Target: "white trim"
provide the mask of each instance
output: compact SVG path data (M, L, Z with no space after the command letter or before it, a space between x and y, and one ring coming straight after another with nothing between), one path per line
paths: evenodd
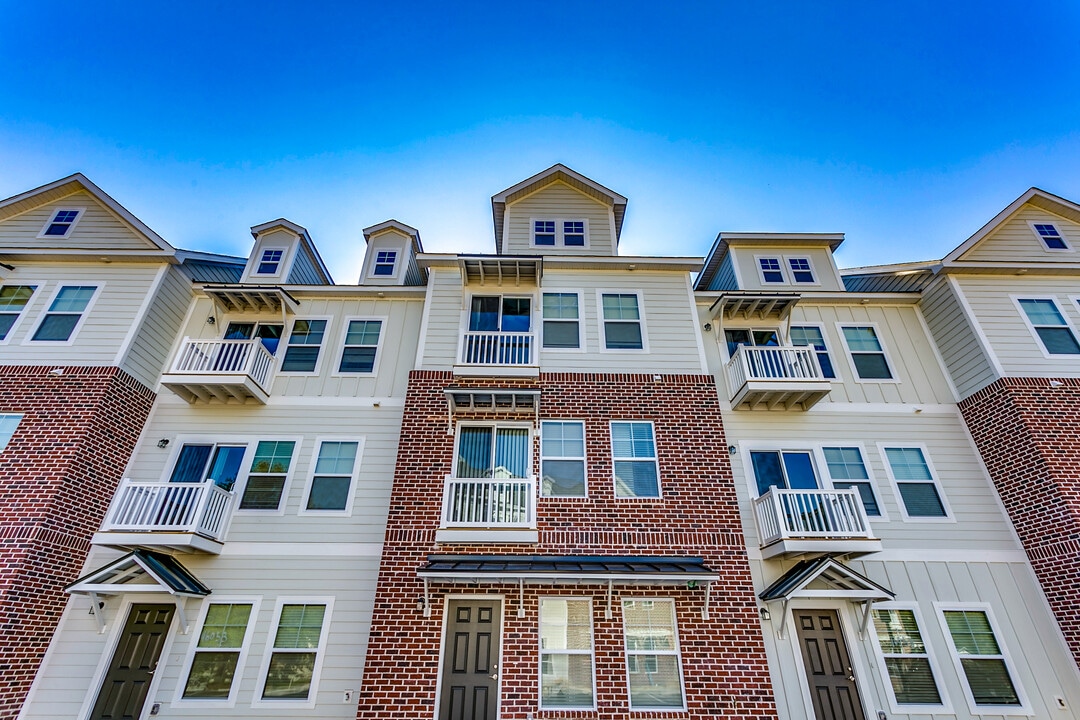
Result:
M819 275L815 268L811 255L791 254L793 255L784 254L783 259L784 270L788 273L791 285L798 287L813 287L821 285ZM808 282L799 281L795 279L795 275L796 271L791 267L791 260L805 260L809 266L808 270L814 280Z
M266 644L251 705L252 708L315 708L321 671L324 659L327 654L327 640L333 612L335 596L283 596L276 599L270 630L266 637ZM316 655L307 699L302 700L292 699L267 699L263 698L269 665L274 651L274 640L278 629L283 608L285 604L296 605L324 605L325 609L322 624L319 645L315 650Z
M399 241L396 245L387 244L381 247L377 244L373 246L369 244L367 251L370 255L370 264L364 276L365 279L388 280L398 280L403 269L407 265L405 261L406 255L403 244ZM386 253L391 252L395 254L391 274L375 274L376 267L388 263L378 263L378 256L379 252Z
M74 282L66 284L62 282L58 284L45 304L45 306L31 332L22 340L21 345L40 344L41 346L64 347L73 345L94 306L102 294L106 284L104 280L81 284ZM50 309L62 290L69 287L93 287L94 291L80 315L78 320L66 340L33 340L34 336L50 313ZM60 312L56 314L68 315L73 314L69 312Z
M433 298L437 272L435 268L429 269L419 331L419 336L413 365L413 369L420 369L422 366L429 329L430 313L434 306ZM456 364L461 352L461 340L459 339L454 350L457 354L452 361ZM458 337L462 337L462 332L459 327ZM459 273L459 280L462 279Z
M253 253L251 271L248 276L253 279L283 278L287 261L290 259L290 246L262 245L258 248L257 253ZM272 252L275 251L280 251L281 255L277 261L277 272L271 273L261 273L258 269L263 262L267 252Z
M655 421L647 419L613 419L608 422L609 446L612 470L611 478L613 495L616 501L623 500L636 501L664 500L662 480L660 469L658 449L658 441ZM614 467L617 461L621 460L631 462L645 462L649 458L620 458L615 455L613 428L614 424L648 424L652 429L653 456L652 461L656 470L657 496L618 495L617 478Z
M240 557L367 557L380 558L384 544L380 542L265 542L260 541L238 542L230 540L222 547L219 557L233 556Z
M554 595L537 595L537 625L538 629L537 646L537 709L542 712L555 712L581 710L595 711L597 707L597 694L595 623L593 600L592 596ZM589 633L590 647L587 653L590 657L591 671L591 686L592 703L587 706L562 706L544 707L542 691L543 685L543 657L545 650L542 645L543 637L543 625L544 621L542 607L545 600L573 602L571 601L587 602L589 610ZM562 649L548 652L552 654L575 655L585 655L586 651L576 650Z
M298 516L347 517L351 516L358 485L358 479L365 443L365 437L361 436L327 435L320 435L315 438L315 443L310 462L310 468L301 499L301 503L298 512ZM355 442L357 447L350 479L345 508L341 510L333 509L308 509L307 507L317 465L323 444L327 442L335 442L344 443Z
M200 616L193 632L177 682L171 707L206 708L229 708L234 707L239 693L255 627L257 623L262 596L214 596L203 599ZM210 607L214 605L242 605L250 603L251 609L240 646L237 650L238 656L228 698L224 700L216 699L184 698L184 694L201 635ZM203 652L215 652L214 648Z
M1068 316L1062 309L1059 304L1056 296L1035 296L1010 294L1009 297L1012 301L1025 325L1035 341L1037 346L1045 359L1056 360L1066 360L1070 358L1080 359L1080 353L1050 353L1038 332L1034 324L1021 304L1022 300L1041 302L1050 301L1053 305L1055 310L1061 318L1065 325L1042 325L1037 327L1058 328L1067 328L1071 334L1074 341L1080 347L1080 337Z
M147 310L155 300L168 270L169 265L162 265L158 270L149 288L132 321L128 331L117 352L112 364L116 366L120 366L136 337L142 329L142 322L145 318ZM171 355L166 362L173 360Z
M938 661L938 655L925 631L926 624L923 620L919 606L914 602L902 602L886 601L874 603L870 609L871 613L877 610L903 610L912 612L925 649L933 680L942 703L936 705L901 703L897 701L886 662L885 654L881 646L873 616L868 624L867 633L870 637L875 653L876 664L889 701L891 712L895 715L910 715L921 714L930 715L953 714L951 699L942 680L942 673Z
M537 476L537 497L543 499L568 500L585 500L589 498L587 437L586 432L586 421L581 419L539 418L539 426L536 430L536 440L538 447L537 457L539 462L539 472ZM551 460L581 460L583 467L583 483L584 495L580 496L548 495L543 494L543 464L545 457L543 453L543 426L546 423L580 424L582 428L583 453L581 457L567 456L550 456Z
M984 355L990 363L992 370L997 378L1003 377L1005 373L992 345L961 287L959 279L954 275L948 273L945 277L953 291L961 307L963 317L969 322Z
M539 315L538 326L539 348L540 352L549 353L586 353L586 340L584 330L584 291L580 289L559 288L541 289L538 307ZM546 347L545 343L544 324L545 320L543 300L545 295L575 295L577 299L577 310L578 348L571 348ZM558 322L569 323L569 319L559 318L553 318L551 322Z
M40 296L43 289L48 285L47 281L36 281L16 279L9 276L6 282L0 283L0 287L32 287L33 289L25 304L18 314L7 334L0 342L0 346L10 344L16 333L32 310L35 302ZM11 310L4 310L4 314L10 314Z
M878 442L877 447L887 476L891 484L901 517L904 522L927 523L956 523L956 518L952 511L937 471L927 447L924 443L912 442ZM946 516L910 516L898 485L902 483L919 484L925 484L931 482L936 490ZM931 476L931 481L919 480L902 480L898 481L895 477L886 449L915 449L919 450Z
M299 462L300 450L303 444L303 436L260 436L253 439L249 444L249 451L245 453L244 459L245 463L237 477L234 489L235 505L233 511L233 516L283 516L284 514L293 480ZM290 460L289 468L285 475L277 510L242 509L241 504L252 469L259 444L263 442L294 442L293 454ZM261 475L271 473L256 473Z
M234 495L236 490L242 483L246 483L247 470L250 466L254 451L253 435L220 435L198 434L181 434L174 437L171 442L168 456L159 481L165 483L171 482L171 477L176 465L180 452L185 445L208 445L213 449L203 468L203 477L199 482L204 484L207 480L205 474L210 463L213 459L213 451L220 447L244 447L245 449L233 488Z
M588 217L529 217L529 247L535 249L558 248L571 248L590 249L590 231ZM555 226L554 239L554 245L538 245L535 241L536 232L534 224L539 221L544 222L554 222ZM583 245L565 245L565 222L582 222L584 232ZM520 202L524 197L514 202ZM614 232L612 238L614 245Z
M785 270L785 264L783 255L779 254L759 254L755 253L753 256L759 283L764 288L774 287L782 285L791 285L788 275ZM782 279L777 282L773 282L765 280L765 271L762 266L761 260L775 260L779 266L775 271L780 273ZM775 272L771 268L768 272Z
M1031 716L1035 714L1023 688L1020 678L990 604L983 602L957 602L935 601L933 605L957 675L971 714L976 715L1022 715ZM1016 706L997 706L976 704L952 636L944 616L945 611L973 611L985 613L988 622L1017 695L1020 705Z
M789 321L786 328L787 332L786 342L797 347L809 347L814 349L815 355L823 351L819 351L811 345L794 345L791 336L791 331L795 328L813 328L818 330L821 335L822 341L825 347L824 352L828 358L833 372L833 377L825 379L837 381L841 380L838 375L836 365L833 361L833 355L830 349L829 340L827 339L826 324L815 322L801 322Z
M701 374L712 374L708 368L703 331L703 326L689 272L684 276L686 285L692 324L697 348L700 367Z
M331 336L334 318L333 314L332 315L313 316L295 317L288 324L288 332L283 334L278 350L281 354L278 363L277 377L314 377L320 375L326 354L327 339ZM287 371L283 369L286 355L288 351L296 322L301 321L321 321L325 321L322 339L318 346L319 350L314 367L309 371ZM314 345L304 344L295 347L306 348L316 347Z
M1022 550L996 550L973 549L969 550L957 549L949 550L936 548L934 549L888 549L864 555L858 559L862 562L902 563L907 562L936 563L954 563L984 565L991 563L1014 564L1025 564L1029 560ZM763 560L760 548L755 544L746 546L749 559L759 561Z
M646 354L650 352L644 303L644 291L636 289L626 289L605 288L596 290L597 314L599 325L598 331L599 347L599 353L621 353ZM604 314L603 299L604 295L635 295L637 299L638 321L640 328L642 343L642 348L609 348L607 343L606 328L606 319ZM628 322L630 321L615 319L611 322Z
M446 652L447 631L449 626L449 614L448 610L450 601L459 600L497 601L499 605L499 644L498 665L503 666L504 650L506 603L504 594L454 594L446 593L442 599L442 620L439 638L438 658L435 695L435 700L432 715L433 720L439 720L444 663ZM501 695L503 672L498 672L499 677L497 682L495 716L496 720L501 716Z
M854 382L863 383L898 384L902 382L897 376L896 370L898 366L892 361L877 322L869 321L860 322L854 321L837 321L835 325L839 336L846 351L847 358ZM891 376L890 378L861 378L854 360L853 353L848 344L847 337L843 331L845 327L850 328L870 328L874 332L875 338L881 349L880 351L885 361ZM871 351L857 351L861 354L871 354Z
M628 596L624 594L619 599L620 612L622 616L622 651L625 673L627 705L630 712L658 712L685 711L687 707L686 685L678 626L677 604L674 598L666 597L640 597ZM671 609L673 637L675 645L673 650L667 651L654 650L644 651L636 654L647 655L675 656L682 701L681 706L645 707L633 707L631 698L629 662L630 654L626 643L627 633L625 605L629 602L641 602L644 601L655 603L661 602L670 603Z
M35 239L45 239L49 240L58 239L69 239L78 223L84 216L86 212L86 206L78 207L58 205L50 216L48 221L44 224ZM46 232L50 226L54 223L57 216L60 212L69 212L76 211L77 215L68 226L64 234L60 235L47 235Z
M1031 220L1026 221L1029 226L1039 245L1045 252L1052 253L1073 253L1075 250L1066 235L1059 226L1061 224L1056 221L1052 222ZM1056 230L1066 248L1049 248L1046 243L1044 238L1038 231L1035 226L1036 224L1043 225L1050 225Z
M338 343L330 376L342 378L364 378L377 376L381 359L383 354L383 344L389 320L389 316L379 316L368 315L364 316L344 316ZM345 350L345 344L349 331L350 326L353 321L379 321L380 325L378 340L375 346L375 356L373 362L372 370L367 372L343 372L340 368ZM357 345L351 347L372 347L369 345Z

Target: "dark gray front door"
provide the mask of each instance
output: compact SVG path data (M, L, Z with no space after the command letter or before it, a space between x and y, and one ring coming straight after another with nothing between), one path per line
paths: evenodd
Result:
M852 665L835 610L798 610L793 613L803 658L804 666L817 720L865 720L855 681Z
M496 720L498 707L498 682L501 621L501 600L449 600L447 606L448 618L444 650L441 699L440 697L440 720Z
M176 607L170 604L138 604L132 606L104 679L91 715L91 720L139 720L147 695Z

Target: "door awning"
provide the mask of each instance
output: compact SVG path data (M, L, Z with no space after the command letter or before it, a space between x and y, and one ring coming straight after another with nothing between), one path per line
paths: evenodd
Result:
M461 256L460 262L464 284L490 284L519 287L523 285L532 286L538 285L542 276L542 258L538 256L485 256Z
M228 285L204 286L203 291L227 312L238 313L280 312L284 314L293 314L299 309L299 302L280 286L258 286L236 284Z
M710 308L710 313L713 318L721 316L725 319L782 320L786 318L801 296L796 293L773 293L744 291L723 293Z

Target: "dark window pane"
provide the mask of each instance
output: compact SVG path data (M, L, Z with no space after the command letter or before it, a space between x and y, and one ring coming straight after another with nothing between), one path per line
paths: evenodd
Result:
M1048 353L1053 354L1080 354L1080 345L1069 328L1065 327L1058 328L1040 327L1036 329Z
M551 348L579 348L579 334L577 321L545 321L543 325L544 333L544 347Z
M225 332L223 339L229 340L244 339L249 339L253 337L255 327L253 323L244 323L230 322Z
M0 315L0 340L5 339L10 331L15 322L18 317L18 313L4 313Z
M530 328L530 298L505 298L502 302L502 324L501 331L506 332L528 332Z
M906 509L909 516L916 517L945 517L946 513L935 485L931 483L921 483L903 482L897 484Z
M1003 659L977 659L961 658L961 663L974 699L977 705L1020 705L1020 700L1009 675Z
M780 461L780 456L778 452L751 452L751 458L757 484L759 496L765 494L771 487L785 488L786 486Z
M884 354L872 353L854 353L852 357L858 374L861 379L891 379L892 376L887 364Z
M885 661L897 702L901 704L921 704L934 705L941 704L941 698L932 674L929 660L924 657L913 657L909 658L887 657Z
M197 652L193 660L187 683L183 694L183 698L221 699L228 698L232 685L239 653L223 652Z
M863 482L833 481L834 488L841 489L856 489L859 493L861 500L866 512L870 516L881 516L880 509L877 504L873 491L869 483Z
M48 341L65 341L69 339L81 316L73 314L54 314L46 316L33 336L33 340Z
M784 452L783 456L784 466L787 473L789 488L794 489L817 489L818 485L809 453L801 452Z
M312 481L311 489L307 504L307 510L344 510L347 505L348 496L351 484L351 477L326 476L315 476Z
M606 347L610 349L643 349L640 323L636 322L615 322L607 321L605 327Z
M305 699L309 695L316 653L274 653L271 658L262 698L273 699Z
M203 445L185 444L180 451L169 482L176 483L197 483L203 481L207 462L213 449L213 445Z
M374 269L374 275L379 276L392 276L393 274L394 268L393 264L377 264Z
M319 346L292 346L287 349L282 363L281 370L285 372L310 372L314 370L317 362L319 351Z
M474 332L495 331L499 329L498 325L500 298L496 296L474 296L472 300L469 330Z
M339 371L345 373L365 373L372 372L374 365L376 353L376 347L346 347L343 352L341 361Z
M734 354L739 345L750 345L750 335L749 330L741 329L733 329L729 330L725 330L725 336L729 358Z
M816 353L822 372L824 378L835 379L836 375L827 352L820 351Z
M249 476L239 505L239 509L250 510L278 510L285 480L284 476L278 476Z
M47 236L63 236L67 231L70 226L70 223L52 223L48 228L44 234Z
M584 460L544 460L542 464L542 495L546 497L585 497Z

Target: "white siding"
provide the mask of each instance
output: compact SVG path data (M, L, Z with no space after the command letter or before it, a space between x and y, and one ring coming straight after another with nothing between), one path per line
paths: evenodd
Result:
M190 280L177 268L169 267L146 314L142 319L126 357L122 359L120 366L150 388L155 386L172 350L176 338L193 297Z
M447 370L457 361L462 329L462 315L467 311L460 272L455 268L440 268L429 268L430 302L424 309L427 314L426 333L423 346L423 356L420 360L420 369L438 369Z
M996 373L961 302L945 277L941 277L924 291L921 306L928 326L935 340L961 399L967 397L996 379Z
M1016 262L1073 263L1080 261L1080 225L1031 205L1026 205L994 232L982 240L959 259L963 262L976 261ZM1028 222L1052 223L1072 248L1073 252L1048 251L1032 229Z
M580 192L561 182L555 182L517 201L506 205L505 218L507 233L504 239L505 247L498 250L510 255L561 254L590 255L604 256L617 254L613 236L614 218L612 208ZM531 245L531 219L557 219L570 220L585 219L588 224L588 248L543 247L537 248Z
M62 248L76 250L157 250L158 248L103 206L88 192L80 191L61 200L52 202L8 219L0 221L0 249L26 248L30 249L51 248ZM71 209L86 208L68 238L37 238L57 208Z
M845 290L835 267L831 252L827 247L807 248L770 245L754 246L740 243L738 247L731 248L729 252L738 268L738 274L741 280L740 290L757 291L794 292L827 291L832 292ZM785 259L789 257L803 257L810 258L817 284L763 283L757 261L757 257L779 258L786 278L790 279L790 272Z

